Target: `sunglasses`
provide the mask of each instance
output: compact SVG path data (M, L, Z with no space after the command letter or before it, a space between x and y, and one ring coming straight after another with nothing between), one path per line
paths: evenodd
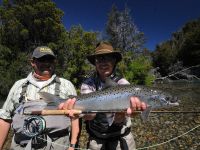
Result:
M40 58L35 58L35 60L41 63L42 63L46 62L51 63L55 62L55 58L51 56L44 56Z
M111 62L115 60L115 58L111 55L105 55L101 56L96 56L95 58L95 62L98 63L107 62Z

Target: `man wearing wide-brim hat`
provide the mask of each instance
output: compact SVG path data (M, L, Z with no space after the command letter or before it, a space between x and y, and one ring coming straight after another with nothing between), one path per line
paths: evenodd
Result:
M98 113L94 116L89 115L85 116L86 122L86 128L89 135L88 148L92 150L98 150L102 149L111 150L117 150L126 149L132 150L136 149L134 140L133 136L131 132L131 119L124 114L111 113L109 114L102 113ZM115 82L120 85L125 84L130 84L127 80L121 76L117 75L115 70L117 63L122 60L122 56L120 52L114 50L112 45L107 42L101 42L97 44L94 54L87 56L89 62L96 67L96 73L84 81L81 86L81 94L85 94L101 90L105 87L105 80L108 76ZM142 110L146 109L146 104L142 102L136 97L131 97L130 104L132 105L127 110L128 115L134 112L133 111L137 109Z
M96 49L95 48L95 53L91 55L88 55L87 58L90 63L94 65L95 65L95 58L99 56L108 55L116 59L116 63L120 62L122 60L122 56L120 52L116 51L115 52L111 44L110 46L110 43L106 42L100 42L102 43L98 43Z

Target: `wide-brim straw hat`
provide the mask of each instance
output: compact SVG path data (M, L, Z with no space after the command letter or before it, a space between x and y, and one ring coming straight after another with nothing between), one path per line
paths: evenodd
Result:
M95 57L101 55L111 55L116 59L116 63L120 62L122 60L122 56L120 52L118 51L114 51L114 50L111 44L107 42L99 42L101 43L97 44L97 46L95 50L95 53L91 55L88 55L87 58L90 63L94 65L95 65Z

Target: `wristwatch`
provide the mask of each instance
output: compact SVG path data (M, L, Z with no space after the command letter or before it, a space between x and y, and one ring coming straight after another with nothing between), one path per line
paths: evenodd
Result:
M70 147L75 148L76 146L76 144L70 144L69 148Z

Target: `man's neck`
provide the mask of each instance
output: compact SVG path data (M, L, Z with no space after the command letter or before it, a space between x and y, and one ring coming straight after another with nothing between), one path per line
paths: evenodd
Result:
M46 81L51 78L48 74L48 76L44 76L40 75L35 72L34 71L33 75L36 79L42 81Z

